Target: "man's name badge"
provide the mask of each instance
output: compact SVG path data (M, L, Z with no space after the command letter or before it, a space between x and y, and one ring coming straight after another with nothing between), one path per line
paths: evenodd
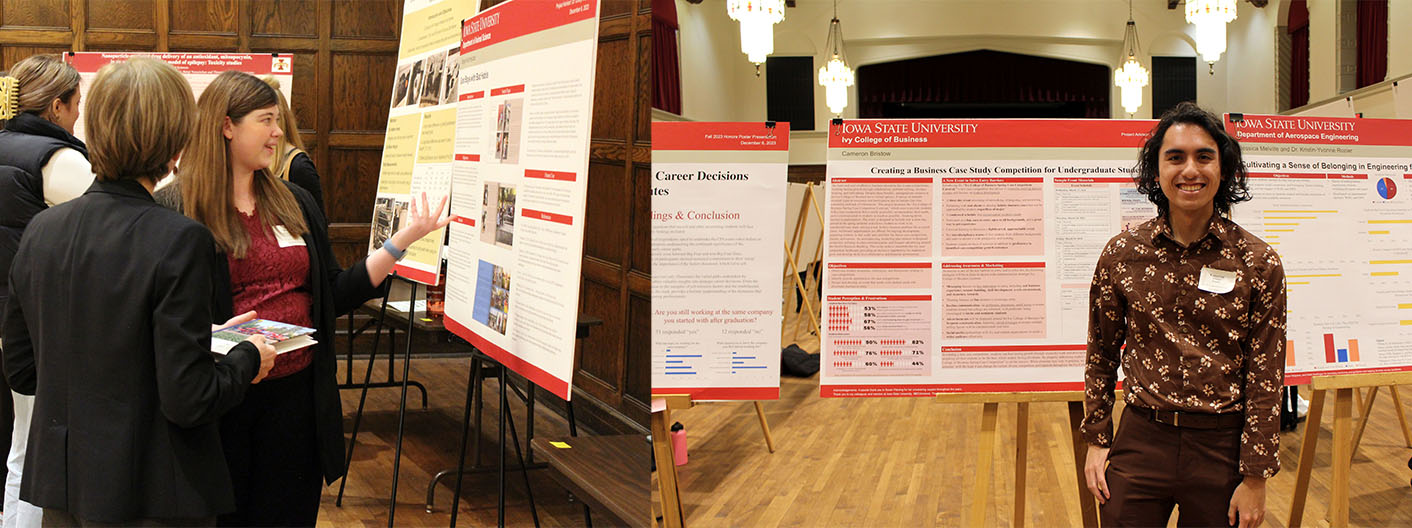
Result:
M1203 267L1201 271L1198 287L1200 290L1218 294L1224 294L1232 291L1237 281L1237 272L1220 270L1208 267Z
M293 237L284 226L274 226L272 229L276 239L280 248L301 247L306 245L302 237Z

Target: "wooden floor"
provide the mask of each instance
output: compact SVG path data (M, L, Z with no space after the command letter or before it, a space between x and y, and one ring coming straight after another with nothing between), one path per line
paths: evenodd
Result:
M778 450L768 453L750 402L705 403L672 415L686 427L691 462L678 468L687 526L961 526L972 501L981 404L942 404L924 398L820 399L817 379L783 378L780 401L763 402ZM1412 450L1406 447L1390 398L1384 389L1376 401L1368 428L1352 465L1351 523L1356 526L1412 526L1412 471L1407 466ZM1038 403L1030 406L1027 508L1027 526L1080 526L1075 473L1065 403ZM991 505L985 526L1012 526L1015 419L1015 404L1002 404L998 426L1001 431L992 473ZM1304 424L1281 438L1282 471L1267 483L1267 526L1286 527ZM1312 526L1324 517L1329 497L1332 393L1326 405L1304 522ZM818 351L817 340L805 340L804 349ZM1412 387L1402 387L1402 395L1412 396Z
M419 391L409 389L395 526L449 526L453 479L447 478L436 491L435 511L427 513L424 506L428 482L437 471L456 466L462 415L470 358L414 358L410 378L425 384L429 391L429 408L422 411ZM319 526L387 526L397 425L398 388L370 389L342 507L335 506L338 484L325 488L318 520ZM584 526L582 505L570 502L568 493L542 469L530 471L530 482L542 527ZM457 526L474 527L494 526L497 521L497 480L495 471L464 477ZM487 398L483 414L482 463L493 468L497 458L498 381L491 378L483 384ZM533 526L522 475L514 471L507 477L506 524L510 526ZM538 405L535 437L568 436L567 422ZM360 391L342 391L346 433L350 433ZM524 408L511 392L510 405L524 450ZM382 360L374 372L374 382L386 377L386 359ZM367 362L355 361L355 371L360 379ZM510 464L515 463L513 447L506 446ZM606 519L594 518L594 526L608 526ZM540 391L540 399L555 397ZM395 371L400 377L402 366L399 361ZM468 447L468 465L473 461ZM340 381L344 374L340 360Z

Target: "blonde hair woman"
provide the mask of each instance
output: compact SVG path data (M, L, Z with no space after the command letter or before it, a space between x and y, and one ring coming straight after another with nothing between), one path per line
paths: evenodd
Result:
M336 318L381 293L381 285L407 246L448 223L450 218L438 220L446 205L444 199L433 215L423 195L419 209L414 201L408 221L381 249L346 269L339 268L329 243L324 216L308 191L277 178L268 170L284 132L278 124L278 94L273 88L248 73L224 72L209 85L200 98L194 139L184 154L177 185L162 190L185 214L209 227L224 257L215 267L217 317L256 309L262 318L315 328L317 345L279 355L269 379L252 389L246 401L221 419L222 442L235 489L237 512L219 517L220 525L315 525L323 485L337 480L344 472L342 420L332 345Z
M79 74L57 55L34 55L16 63L8 76L0 76L0 119L6 120L0 134L0 307L5 305L10 264L29 220L42 209L78 197L93 181L85 144L72 135L79 112ZM0 406L13 409L13 429L0 439L0 450L8 451L3 508L5 526L35 528L41 525L41 510L18 499L34 397L0 390Z
M284 134L277 141L275 162L270 167L271 172L277 177L294 183L310 193L322 212L326 214L319 175L307 152L299 131L296 115L292 112L289 104L280 89L279 81L272 76L266 76L261 79L275 90L278 100L279 113L278 124Z
M211 233L198 223L157 205L150 194L157 181L170 172L192 133L194 104L189 84L169 65L152 59L137 58L103 67L92 85L86 110L90 157L98 180L84 195L34 216L15 256L3 331L5 373L15 391L35 395L32 442L25 458L21 498L43 508L43 525L74 526L101 523L129 525L211 525L217 515L234 509L229 473L222 457L217 420L242 399L251 383L260 381L274 363L274 349L258 338L236 345L219 363L210 356L212 271L220 261Z

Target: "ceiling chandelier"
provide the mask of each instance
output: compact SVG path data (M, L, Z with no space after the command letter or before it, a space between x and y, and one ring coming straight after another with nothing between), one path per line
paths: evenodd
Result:
M1121 96L1121 104L1128 114L1134 114L1142 104L1142 88L1148 85L1150 78L1149 73L1139 60L1140 50L1135 22L1132 17L1132 5L1130 0L1130 16L1126 26L1124 38L1124 47L1127 53L1126 59L1121 68L1115 71L1115 85L1120 88Z
M774 49L773 42L773 25L783 20L785 7L784 0L727 0L727 11L730 18L740 23L741 51L747 54L749 61L756 65L756 74L759 75L759 66Z
M831 58L819 71L819 84L826 88L826 103L831 112L837 116L846 108L848 100L847 87L854 85L855 75L852 68L848 66L845 55L842 49L842 41L841 24L837 16L837 0L834 0L834 16L830 22L829 32L826 43L826 48L831 49Z
M1209 73L1214 74L1214 64L1226 49L1226 24L1237 19L1236 0L1186 0L1185 17L1187 22L1195 25L1195 35L1197 43L1197 50L1208 64Z

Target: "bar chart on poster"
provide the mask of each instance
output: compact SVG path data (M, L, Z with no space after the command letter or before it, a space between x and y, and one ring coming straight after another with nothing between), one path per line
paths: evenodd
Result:
M1131 175L1138 149L1155 122L1139 120L847 120L833 124L829 137L825 242L821 394L826 397L927 396L950 392L1062 391L1082 389L1089 288L1098 254L1112 235L1154 217L1155 209L1135 187Z
M1288 297L1288 337L1286 359L1286 384L1304 383L1314 374L1383 372L1412 370L1412 200L1405 187L1412 184L1412 120L1244 115L1227 115L1227 127L1242 143L1253 199L1234 208L1232 219L1276 248L1285 266Z

